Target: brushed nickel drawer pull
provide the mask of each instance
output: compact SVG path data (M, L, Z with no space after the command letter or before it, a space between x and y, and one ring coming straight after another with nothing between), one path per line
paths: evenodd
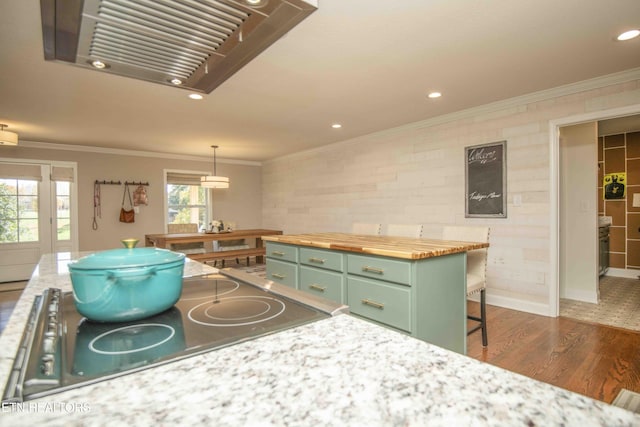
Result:
M324 259L317 258L315 257L311 257L310 259L309 257L309 262L321 264L324 264L326 260Z
M384 274L384 270L383 269L367 266L363 266L362 269L362 271L367 272L378 274Z
M324 291L328 288L315 284L310 284L309 287L311 289L317 290L321 292L326 292Z
M278 279L284 279L285 277L286 276L276 273L271 273L272 277L274 277Z
M272 255L279 256L285 256L285 253L280 251L272 251Z
M369 300L370 299L363 299L362 302L363 304L371 306L382 310L384 308L384 304Z

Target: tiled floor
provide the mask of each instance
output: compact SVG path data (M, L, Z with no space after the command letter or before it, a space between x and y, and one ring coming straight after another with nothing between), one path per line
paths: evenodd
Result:
M560 299L560 316L638 331L640 331L640 280L605 276L600 279L600 296L601 300L599 304L594 304L564 299Z

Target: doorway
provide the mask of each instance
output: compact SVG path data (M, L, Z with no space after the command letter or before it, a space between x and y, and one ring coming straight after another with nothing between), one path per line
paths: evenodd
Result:
M71 162L56 162L32 160L0 159L0 283L28 280L43 254L50 253L76 251L78 246L77 227L76 164Z
M603 120L628 117L640 114L640 104L625 107L591 113L550 121L550 174L551 192L550 227L550 265L551 269L550 276L551 291L549 295L549 306L551 311L550 316L559 316L559 308L561 284L564 278L562 272L563 264L567 260L562 258L563 250L566 254L568 241L564 240L568 237L563 235L564 231L561 227L562 216L568 214L562 211L561 188L561 181L563 177L563 172L560 152L561 144L561 128L570 126L594 123ZM588 270L593 270L593 277L596 284L598 279L597 259L594 259L594 268ZM595 233L597 223L594 217L593 228ZM597 216L597 208L593 208L594 216ZM582 205L587 211L591 211L590 207ZM596 248L597 242L595 238L592 246ZM596 170L595 162L592 169ZM594 190L594 200L596 199Z

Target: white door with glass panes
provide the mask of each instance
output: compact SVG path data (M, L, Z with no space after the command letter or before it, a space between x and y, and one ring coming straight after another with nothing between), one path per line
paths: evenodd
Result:
M0 159L0 283L14 281L27 280L32 274L35 267L43 254L57 252L77 251L77 208L75 179L76 164L68 162L48 162L29 160Z

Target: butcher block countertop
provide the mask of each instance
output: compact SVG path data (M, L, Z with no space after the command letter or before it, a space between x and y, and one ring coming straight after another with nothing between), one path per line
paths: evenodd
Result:
M435 257L488 247L490 243L480 242L468 242L431 239L419 239L388 236L359 235L347 233L321 233L263 236L261 240L281 243L366 254L413 260Z

